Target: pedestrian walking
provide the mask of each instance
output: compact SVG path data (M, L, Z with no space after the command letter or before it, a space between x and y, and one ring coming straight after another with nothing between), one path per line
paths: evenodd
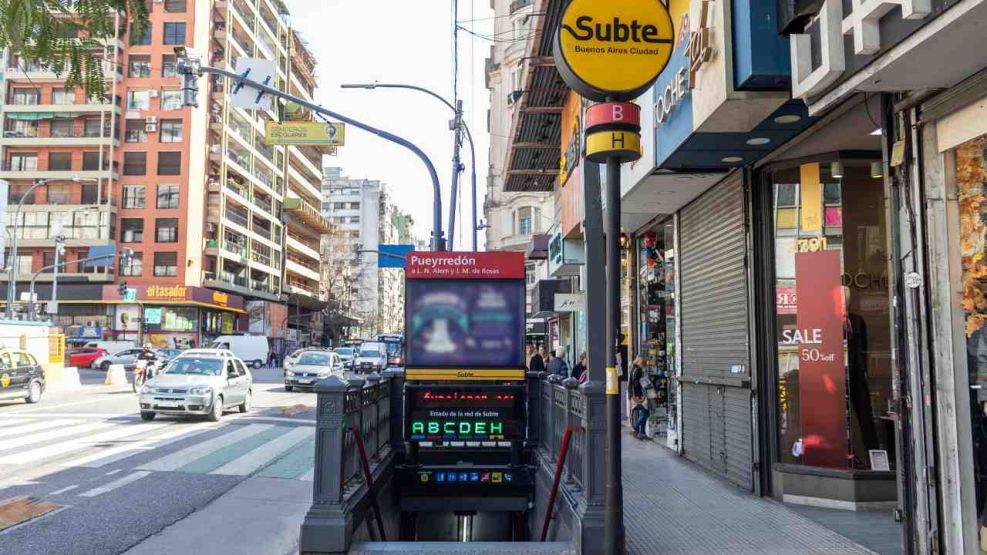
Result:
M631 412L635 437L641 440L650 440L646 433L646 425L650 414L646 392L650 385L650 380L644 370L645 360L643 356L639 355L633 362L630 374L629 387L631 395L632 407Z
M570 377L569 368L564 359L565 353L565 347L562 346L558 346L555 351L555 357L550 360L547 366L547 370L549 374L556 376L561 380Z

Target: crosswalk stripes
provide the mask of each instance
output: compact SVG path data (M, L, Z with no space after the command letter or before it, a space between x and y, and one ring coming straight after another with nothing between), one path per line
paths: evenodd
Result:
M103 419L52 418L29 418L0 415L0 469L43 469L47 464L62 468L113 469L102 474L99 480L112 482L99 486L98 482L59 489L59 495L77 495L83 497L95 497L137 481L154 472L173 472L207 474L219 476L260 476L292 480L312 480L314 456L315 429L306 422L296 422L294 426L251 420L226 419L219 423L172 420L145 422L119 415L103 415ZM167 446L182 442L176 450Z
M242 440L266 431L274 427L273 425L263 424L251 424L208 441L196 444L140 466L141 470L168 471L175 471L195 460L205 457L223 448L234 444Z
M142 426L120 426L112 430L91 436L80 437L59 443L3 456L0 456L0 464L23 464L40 460L62 454L73 452L103 442L111 441L139 434L146 433L168 426L168 424L153 424Z

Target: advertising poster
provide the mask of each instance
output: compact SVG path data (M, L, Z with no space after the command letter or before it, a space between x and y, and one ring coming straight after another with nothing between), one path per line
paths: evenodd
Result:
M515 281L421 280L408 280L406 286L407 328L407 362L409 366L443 368L458 367L485 368L523 368L522 332L524 328L524 284Z
M783 341L798 346L798 363L799 411L802 428L802 462L806 465L844 469L847 465L848 445L843 328L844 305L841 278L841 253L835 249L795 254L797 307L796 330L786 330Z

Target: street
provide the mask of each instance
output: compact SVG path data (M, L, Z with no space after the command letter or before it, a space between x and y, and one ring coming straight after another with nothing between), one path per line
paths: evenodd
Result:
M0 520L20 511L19 497L56 505L44 515L0 531L0 553L35 554L120 554L193 512L198 511L251 476L311 483L314 445L314 394L309 392L284 392L280 370L265 368L254 372L254 405L248 414L228 412L219 423L166 417L142 423L131 386L102 386L103 372L82 370L83 390L46 395L37 406L17 401L0 403Z

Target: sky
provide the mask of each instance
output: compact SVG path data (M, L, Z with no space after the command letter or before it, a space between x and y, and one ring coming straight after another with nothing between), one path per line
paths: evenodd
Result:
M318 61L316 100L326 108L408 139L422 148L434 164L442 186L443 228L447 235L453 135L448 126L452 111L436 99L415 91L382 89L370 90L339 88L344 83L388 82L413 84L427 88L451 100L453 91L452 0L285 0L291 14L290 20ZM324 165L341 167L344 175L355 178L379 179L387 184L394 203L414 217L417 237L427 241L431 235L433 188L425 166L411 151L354 128L347 128L346 142L335 157L327 157ZM484 60L489 56L490 42L459 31L459 98L463 100L465 119L475 140L477 162L478 220L482 220L482 203L486 184L488 149L486 115L490 100L484 85ZM461 209L457 212L455 250L471 249L470 173L468 145L464 144L461 156L466 167L460 180ZM489 0L458 0L458 20L466 27L486 35L492 34L493 22ZM479 232L479 243L482 250L484 233Z

